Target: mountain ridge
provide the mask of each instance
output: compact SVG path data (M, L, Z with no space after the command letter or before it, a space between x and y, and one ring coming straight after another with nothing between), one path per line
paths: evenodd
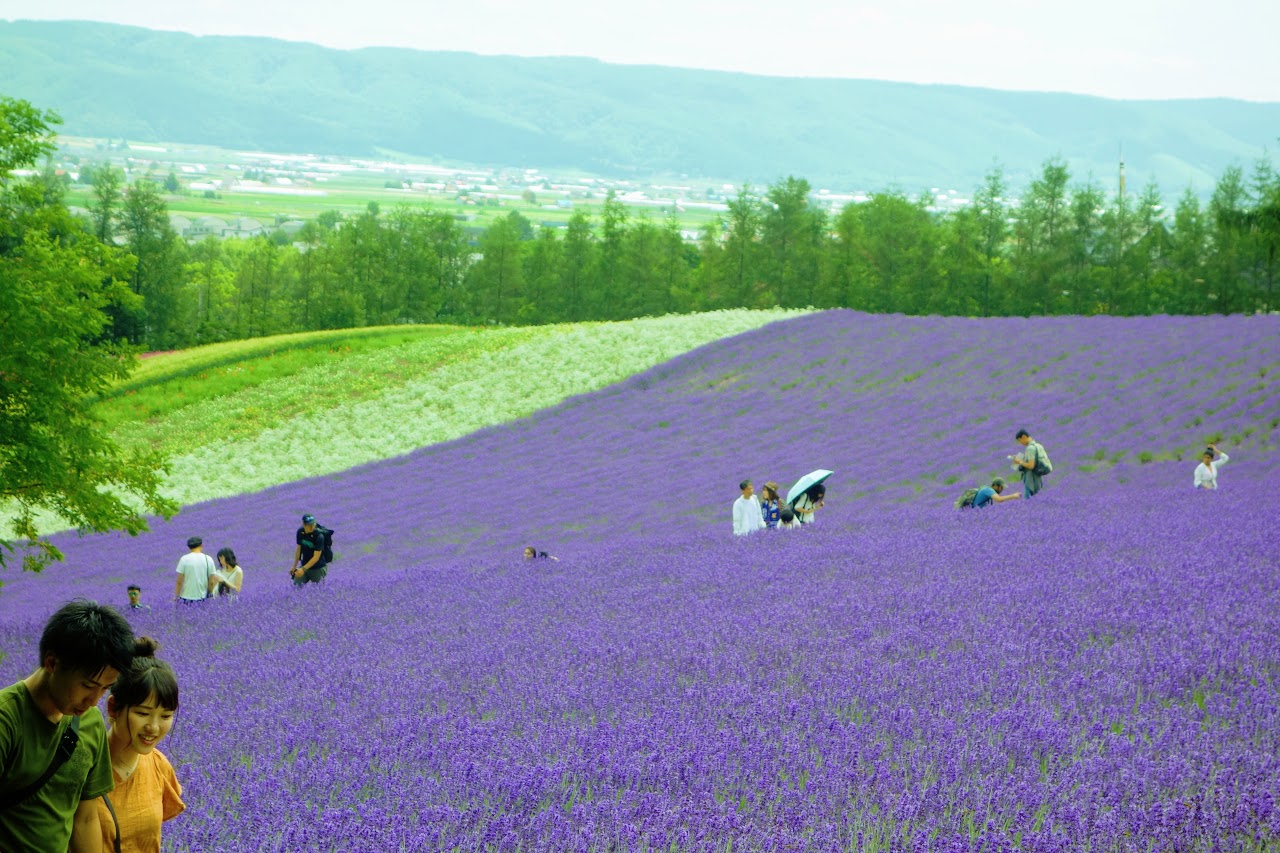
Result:
M1122 149L1133 186L1156 179L1166 191L1208 191L1227 166L1252 167L1280 126L1280 104L1218 99L1120 101L1094 96L868 80L774 77L649 65L617 65L586 57L519 57L375 46L347 51L263 37L205 36L89 22L0 22L0 92L60 111L67 134L153 141L213 143L226 147L363 156L386 150L429 159L539 168L569 168L616 176L676 175L732 181L768 182L793 173L820 185L866 189L976 186L997 162L1014 188L1030 180L1049 157L1063 158L1077 181L1095 178L1109 184Z

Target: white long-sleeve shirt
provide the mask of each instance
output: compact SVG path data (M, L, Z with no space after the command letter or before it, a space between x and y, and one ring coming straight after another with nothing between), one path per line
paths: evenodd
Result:
M1217 468L1229 461L1229 455L1220 452L1218 457L1210 466L1202 462L1194 470L1194 488L1217 489Z
M759 498L754 494L749 498L740 497L733 503L733 520L734 534L739 536L749 534L765 526Z

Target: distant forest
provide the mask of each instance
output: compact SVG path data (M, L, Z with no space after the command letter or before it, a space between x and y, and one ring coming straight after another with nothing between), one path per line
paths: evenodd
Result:
M382 48L346 51L274 39L196 36L91 22L0 21L0 87L4 93L61 113L67 134L143 142L215 144L232 149L420 159L434 162L581 170L618 178L707 179L764 186L792 173L832 190L900 189L911 195L933 187L961 189L978 185L995 162L1007 165L1007 177L1018 189L1036 178L1040 163L1057 156L1080 180L1113 177L1122 152L1135 187L1155 180L1170 195L1192 186L1203 200L1228 166L1251 167L1280 129L1280 104L1228 100L1123 101L1059 93L1016 92L865 80L781 78L665 67L614 65L583 58L530 58Z
M125 250L134 261L123 276L139 299L115 316L110 336L152 350L298 331L402 323L523 324L600 320L739 307L847 307L865 311L955 315L1152 314L1248 313L1280 309L1275 283L1280 260L1280 179L1267 160L1248 174L1230 167L1206 204L1188 190L1169 210L1154 184L1137 194L1109 197L1094 183L1074 181L1065 163L1049 160L1012 207L1003 200L1011 194L1000 171L991 171L968 208L940 215L900 192L880 192L831 216L811 204L809 182L792 176L776 182L760 198L743 189L695 244L683 241L676 221L633 214L616 198L606 201L597 220L578 210L564 228L538 228L515 210L471 238L452 214L403 208L383 211L374 204L354 218L327 212L296 234L187 244L172 231L160 187L144 179L124 187L120 172L103 163L92 170L94 197L85 237ZM66 179L48 168L35 181L47 204L60 205Z

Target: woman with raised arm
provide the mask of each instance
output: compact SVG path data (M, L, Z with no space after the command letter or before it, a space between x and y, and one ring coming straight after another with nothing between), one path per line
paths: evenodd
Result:
M1201 463L1197 465L1193 477L1194 488L1216 490L1218 468L1229 461L1230 457L1226 454L1221 452L1214 444L1210 444L1203 454Z

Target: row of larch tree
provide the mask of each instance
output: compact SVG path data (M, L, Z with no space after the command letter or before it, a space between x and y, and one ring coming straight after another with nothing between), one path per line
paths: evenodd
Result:
M120 243L137 259L127 281L142 302L115 317L114 334L153 350L294 331L400 323L526 324L625 318L736 307L846 307L872 312L966 315L1253 313L1278 309L1276 279L1280 256L1280 180L1268 161L1224 172L1207 203L1188 189L1170 209L1154 184L1137 194L1107 193L1094 182L1073 183L1066 165L1054 159L1014 201L1000 171L993 169L968 206L941 214L901 191L880 192L831 214L815 205L808 181L789 176L757 195L745 186L692 243L673 214L636 213L611 195L593 215L576 210L565 227L538 227L514 210L481 229L469 229L447 211L405 207L383 213L375 203L354 217L327 211L295 235L185 243L171 231L160 186L142 178L126 188L110 167L95 167L92 230L100 240Z

